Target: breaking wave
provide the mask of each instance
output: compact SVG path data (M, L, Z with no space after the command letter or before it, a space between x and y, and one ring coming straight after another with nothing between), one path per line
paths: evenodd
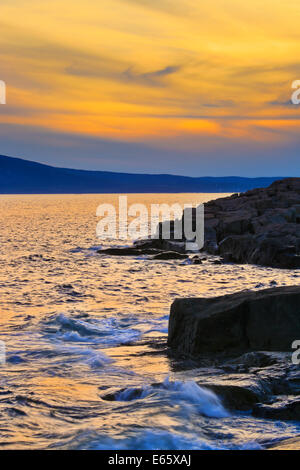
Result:
M139 338L141 334L139 330L132 328L125 323L120 320L112 318L99 320L85 320L69 317L63 314L59 314L46 322L45 333L48 334L55 335L57 340L72 342L91 342L105 346L110 346L120 344L124 344Z
M224 418L229 416L228 412L224 407L220 399L216 394L209 390L199 386L193 381L189 381L185 382L181 381L170 382L168 376L162 384L154 385L148 385L144 386L140 389L129 388L122 391L116 395L116 401L129 401L139 399L144 399L150 396L161 398L162 397L168 397L173 403L186 404L190 404L194 406L199 413L207 417L220 418Z

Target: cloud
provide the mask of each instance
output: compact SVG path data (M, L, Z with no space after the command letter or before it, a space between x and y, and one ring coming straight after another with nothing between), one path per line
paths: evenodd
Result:
M173 74L177 72L181 68L178 66L168 66L164 68L163 69L148 73L143 74L142 77L147 79L151 78L160 77Z
M42 4L33 0L3 0L4 10L0 22L0 78L8 84L8 105L0 109L0 127L10 123L19 124L16 128L8 127L6 137L2 134L2 147L9 139L11 152L14 156L22 126L26 135L31 124L58 132L69 132L71 137L61 134L60 146L47 147L47 139L39 138L37 128L33 128L26 145L32 156L46 155L49 161L66 157L63 140L70 151L68 158L82 159L82 167L91 165L87 155L97 156L98 145L102 164L126 166L143 165L175 165L179 170L192 155L199 155L199 164L218 164L229 139L239 155L241 167L248 164L244 155L253 142L259 142L262 157L266 145L272 141L275 148L285 144L288 152L289 133L299 133L300 108L289 104L292 80L300 78L300 63L297 59L300 11L292 15L288 5L276 5L268 0L258 19L257 12L261 5L259 0L250 3L244 2L237 9L237 0L210 2L197 2L190 0L88 0L83 3L70 0L44 0ZM138 143L157 142L153 154L144 146L132 148L126 145L124 141ZM100 141L94 145L88 143L95 137L115 141L105 145ZM140 163L132 161L131 154L138 148ZM181 162L174 141L177 145L182 141ZM69 145L77 135L78 150ZM208 154L213 157L210 162L203 161ZM23 153L20 141L18 149Z
M128 68L123 74L126 80L137 83L155 86L164 86L164 82L160 79L172 75L178 72L182 67L174 65L172 66L170 65L155 71L140 74L134 73L132 67Z
M248 77L253 76L275 74L279 72L283 72L289 74L295 74L296 76L300 74L300 62L292 63L280 64L276 63L269 65L263 65L258 63L251 66L247 66L239 67L234 68L231 73L231 76L238 77Z
M290 99L286 101L278 99L279 100L274 100L267 103L268 104L272 106L283 107L294 107L296 111L296 109L295 105L292 103L291 99Z
M70 65L65 68L65 72L69 75L94 79L109 79L116 82L131 83L135 83L144 86L160 87L165 85L164 78L176 74L182 67L175 65L170 65L160 69L151 72L141 73L135 73L134 70L138 66L124 64L124 62L98 56L100 57L85 57L79 61L75 61ZM124 70L124 66L126 66L125 72Z
M254 176L279 176L289 176L292 167L294 175L300 175L299 148L299 134L294 134L293 138L286 145L267 146L263 147L255 142L247 142L234 139L224 139L218 136L208 137L191 136L187 137L175 137L168 141L138 143L118 142L113 140L88 137L65 133L60 133L36 127L0 124L1 154L24 158L61 167L130 172L167 173L180 174L192 176L203 176L210 175L214 176L229 175Z
M125 2L126 4L131 3L141 7L161 12L169 15L178 16L185 16L189 14L191 8L190 7L189 2L180 0L120 0L124 3Z
M122 74L122 70L129 65L120 60L116 60L99 55L92 56L88 54L82 55L82 57L76 57L75 54L71 64L66 66L64 70L66 74L78 77L93 78L97 79L106 78L117 80L121 80Z

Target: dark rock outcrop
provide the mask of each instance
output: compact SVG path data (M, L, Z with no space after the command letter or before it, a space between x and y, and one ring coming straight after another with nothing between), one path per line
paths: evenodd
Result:
M142 240L138 240L134 242L134 244L133 248L137 248L144 251L148 249L155 249L159 251L171 251L181 253L185 253L185 242L181 240L177 241L173 240L168 240L160 238L156 238L152 239L148 238L150 239Z
M128 246L113 248L107 248L98 250L97 253L102 255L117 256L132 256L157 255L161 253L163 256L168 252L175 253L173 260L174 259L185 259L189 257L185 253L185 243L181 241L178 242L169 240L157 239L150 239L148 240L139 240L134 243L133 246L128 247ZM163 257L160 259L170 259L167 254L166 257ZM182 256L175 257L176 254L182 254Z
M272 183L267 189L256 189L240 194L235 194L230 197L218 199L205 204L205 243L204 250L212 254L220 254L226 259L238 263L248 263L274 267L291 269L300 268L300 178L290 178Z
M287 398L278 400L271 404L256 404L253 409L252 414L257 417L269 419L281 420L288 421L300 421L300 399L294 397L292 398Z
M208 390L214 393L220 399L223 406L231 412L244 412L258 418L288 421L300 420L300 388L294 388L294 382L300 379L300 371L297 365L292 364L290 354L286 352L271 352L259 351L247 353L224 360L221 355L209 355L213 366L203 365L195 369L196 360L192 367L184 367L184 377L181 367L179 367L179 381L174 382L175 387L168 381L152 383L146 386L119 389L113 388L101 395L101 399L107 401L137 401L164 391L177 391L186 382L194 382L204 390ZM232 366L232 370L228 372L228 365ZM187 360L186 365L192 362ZM200 358L198 365L202 362Z
M261 399L260 395L255 389L253 390L249 387L241 385L230 384L217 384L205 385L201 382L197 382L199 386L204 387L210 390L216 394L221 399L223 404L226 408L230 410L249 411L258 404Z
M246 351L291 351L291 346L294 340L300 338L300 286L290 287L273 288L256 292L248 291L243 291L235 294L212 298L201 298L177 299L173 302L169 321L168 344L172 349L189 356L196 356L202 353L235 351L239 352Z
M249 370L254 368L261 369L277 364L278 360L275 353L271 353L259 351L252 352L243 354L243 355L225 362L222 367L228 370L237 372L242 373L249 372Z
M234 194L229 197L217 199L206 203L204 212L205 220L205 243L202 250L212 255L220 255L225 262L257 264L271 267L291 269L300 268L300 178L290 178L276 181L267 188L255 189L239 194ZM186 243L183 216L181 220L159 223L156 235L158 239L142 241L140 246L168 251L186 252ZM186 215L192 218L192 229L196 231L196 210L192 209L192 214L189 210ZM178 224L183 229L178 232ZM168 233L167 240L164 233ZM164 231L164 227L169 229Z

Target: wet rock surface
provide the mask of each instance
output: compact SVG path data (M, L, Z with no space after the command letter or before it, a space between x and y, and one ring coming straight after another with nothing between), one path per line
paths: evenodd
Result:
M197 298L177 299L173 302L169 321L168 344L173 350L193 357L205 352L246 351L291 351L291 346L294 340L300 336L300 286L290 287L273 288L254 292L250 291L244 291L234 294L211 298Z
M291 395L291 386L290 379L294 372L291 360L290 355L286 355L285 357L279 360L275 365L264 368L249 368L247 372L226 373L226 369L221 362L219 367L222 372L214 376L207 376L201 377L197 383L201 386L209 389L216 393L222 400L225 406L231 410L246 411L251 412L254 416L271 419L294 420L299 420L299 402L298 395ZM244 355L236 359L237 363L239 362L241 370L244 368Z
M101 249L96 252L101 255L118 256L131 256L135 257L140 256L149 256L155 259L185 259L189 257L185 252L185 242L171 242L173 241L155 239L151 240L148 240L139 240L132 245L134 246L116 247Z
M286 398L278 400L271 404L259 404L254 407L253 411L253 415L257 417L279 420L288 421L286 420L296 421L300 421L300 398L290 397L286 397Z
M208 299L178 299L172 304L169 326L169 337L170 355L183 364L187 361L187 369L183 371L186 378L194 377L199 386L216 394L227 409L233 412L246 412L258 418L285 421L300 421L300 367L292 362L292 344L296 337L300 336L300 286L269 289L257 292L244 291L236 294ZM198 365L203 364L198 370L195 366L198 360Z
M250 385L244 384L246 385L224 384L203 384L201 381L197 383L202 387L205 387L218 395L221 398L222 402L227 409L232 410L247 411L251 410L254 406L260 402L261 398L260 394L253 390L252 390Z
M300 419L300 390L294 391L292 383L296 375L300 381L300 369L291 363L291 353L273 353L261 351L254 353L246 354L226 360L220 356L211 357L211 361L215 366L195 368L195 364L183 372L184 382L173 382L169 381L153 383L143 387L118 389L111 392L100 395L101 399L107 401L134 401L144 399L150 395L172 389L175 394L180 391L184 383L188 384L192 381L202 390L212 392L220 399L223 406L232 413L246 413L259 418L286 421L296 421ZM235 366L235 371L228 373L228 364ZM199 365L202 360L207 358L199 358Z

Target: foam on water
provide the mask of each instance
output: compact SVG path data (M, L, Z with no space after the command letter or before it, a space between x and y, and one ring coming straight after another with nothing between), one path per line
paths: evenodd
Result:
M103 351L98 351L94 349L87 348L73 347L62 347L57 349L57 353L64 355L70 355L78 357L82 357L84 362L92 368L104 367L105 365L110 364L114 362L112 358L108 357Z
M262 446L255 442L250 441L236 445L225 445L220 442L217 443L207 439L199 437L199 435L191 433L186 434L178 432L172 432L164 430L146 428L142 431L132 432L132 435L128 437L111 438L105 435L100 435L96 437L93 432L80 433L72 443L66 447L84 450L84 449L109 450L174 450L263 450Z
M141 336L141 331L131 327L129 323L121 319L116 319L112 318L99 320L95 319L83 320L69 317L63 314L59 314L45 323L48 326L57 327L53 330L46 327L46 332L54 334L56 339L61 341L78 342L92 342L100 344L103 346L110 346L118 344L123 344L135 340Z
M228 412L224 407L220 399L215 393L197 385L194 381L170 381L168 376L161 385L153 386L146 385L139 390L129 388L119 393L116 398L119 401L130 401L136 399L144 399L150 396L158 398L167 397L170 402L174 404L177 403L183 405L192 405L201 414L208 417L219 418L224 418L230 416Z
M221 445L216 447L215 445L200 439L196 435L187 437L180 434L157 430L155 431L149 429L130 438L120 439L109 439L104 436L98 440L89 444L90 448L100 450L106 449L113 450L126 450L130 449L143 450L162 450L166 449L179 450L211 450L216 449L223 450L227 449ZM83 448L80 445L79 448Z
M99 256L96 251L102 247L121 245L118 240L107 241L96 238L96 207L102 203L115 203L115 195L60 195L14 196L0 197L0 278L1 340L6 343L7 361L0 369L0 427L5 431L1 437L1 448L99 448L126 449L247 448L255 448L266 440L289 438L300 434L300 427L297 423L258 419L248 414L229 414L217 396L197 385L201 378L198 371L187 373L190 380L184 381L185 373L166 352L166 334L171 302L177 297L208 297L233 293L245 289L258 289L274 285L293 285L299 281L300 270L280 270L247 265L214 265L209 257L200 265L190 265L189 261L154 262L146 258ZM148 204L205 202L221 195L165 195L132 195L132 201ZM101 397L115 394L124 388L117 401L106 401ZM201 374L208 374L210 370L202 368ZM124 245L131 246L131 240L124 240ZM26 439L22 437L21 429L26 431ZM163 380L169 374L173 379Z

